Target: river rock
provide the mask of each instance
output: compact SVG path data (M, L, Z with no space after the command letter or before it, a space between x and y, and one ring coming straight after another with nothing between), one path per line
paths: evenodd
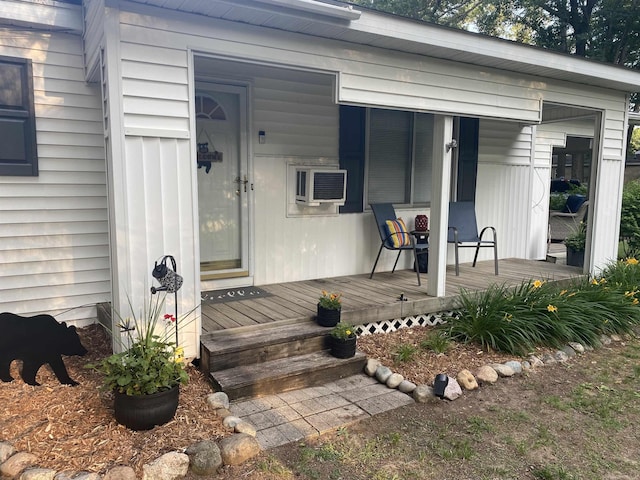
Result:
M416 388L416 384L405 379L399 384L398 389L400 392L408 394L412 393Z
M562 352L564 352L567 356L569 358L575 357L576 356L576 352L571 346L567 345L568 346L563 347Z
M236 425L242 422L242 419L236 416L232 415L224 418L223 422L223 426L227 427L228 428L233 429L237 426Z
M433 391L432 387L428 385L418 385L412 393L414 400L419 403L425 403L428 401L435 400L436 398Z
M387 387L395 389L396 388L401 384L404 379L404 378L401 374L397 373L392 373L389 377L386 382Z
M55 474L56 476L56 471L52 469L42 468L29 468L24 470L22 474L18 477L18 480L54 480Z
M444 391L443 399L444 398L451 401L455 400L461 396L463 392L459 384L455 378L448 377L448 383Z
M511 367L504 364L491 364L490 367L494 369L497 373L499 377L511 377L516 374L515 373L515 372Z
M569 358L569 356L563 351L559 351L556 351L553 355L557 362L563 363L566 362Z
M375 375L376 379L381 383L385 383L392 374L393 372L387 367L383 365L380 365L376 370Z
M25 452L17 452L0 465L0 476L11 477L11 478L16 477L24 470L29 467L35 465L38 459L35 455Z
M236 424L234 428L235 432L240 433L244 433L249 435L253 437L256 437L257 433L257 431L255 427L250 423L245 421L241 421L240 423Z
M505 365L512 368L516 375L522 373L522 366L521 362L513 360L504 363L504 365Z
M8 442L0 442L0 464L1 464L6 461L9 457L16 453L16 450L14 446Z
M150 463L143 465L143 471L142 480L176 480L184 477L188 471L190 461L187 454L176 452L168 452Z
M222 459L220 449L214 441L210 440L204 440L193 445L187 448L185 452L189 457L191 471L198 476L213 476L222 465Z
M534 355L530 355L527 359L527 360L530 364L532 368L540 367L544 366L544 362L539 357Z
M585 348L584 347L581 343L575 342L569 342L568 344L576 353L581 354L585 352Z
M136 480L136 475L134 469L128 466L115 466L107 471L102 480Z
M261 449L256 439L249 435L243 433L239 433L228 437L223 438L220 443L221 455L224 465L239 465L259 454Z
M476 372L476 379L482 384L493 384L497 382L498 378L498 374L490 365L485 365L478 368Z
M476 379L470 371L466 369L462 369L458 374L456 378L460 386L466 390L474 390L478 388L478 384Z
M207 395L207 401L208 405L215 410L220 409L229 409L229 399L227 394L223 392L217 392Z
M374 376L378 367L381 365L379 361L375 359L371 358L369 358L366 363L364 371L369 376Z

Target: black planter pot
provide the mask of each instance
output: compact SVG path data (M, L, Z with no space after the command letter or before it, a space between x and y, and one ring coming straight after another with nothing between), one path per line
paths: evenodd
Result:
M585 252L584 250L580 251L576 251L569 247L566 248L567 253L566 260L566 264L570 266L583 267L584 265L584 258Z
M157 425L165 424L173 418L177 409L179 398L179 386L172 387L172 389L155 393L156 394L131 396L122 393L114 392L114 401L115 417L117 422L133 430L148 430Z
M317 307L317 314L316 321L320 326L329 327L333 327L340 322L341 309L329 309L325 308L318 304Z
M354 356L356 351L356 346L357 338L358 337L354 336L343 340L331 336L330 345L330 349L331 353L334 357L341 358L349 358Z

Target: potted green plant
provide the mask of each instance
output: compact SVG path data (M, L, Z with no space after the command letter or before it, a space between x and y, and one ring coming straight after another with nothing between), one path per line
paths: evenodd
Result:
M117 325L124 336L121 346L123 350L103 359L99 364L89 366L104 374L103 389L113 392L115 416L117 422L135 430L146 430L165 423L172 419L177 409L179 398L179 386L188 382L188 375L185 369L184 352L182 347L176 345L172 340L177 320L174 315L165 313L165 295L152 295L139 316L134 313L130 318L123 319L116 313L121 322ZM186 320L195 309L185 315Z
M575 229L564 241L567 252L567 265L583 267L584 263L584 258L586 239L586 225L584 222L580 222Z
M330 350L332 355L338 358L349 358L354 356L356 350L357 336L352 325L346 322L340 322L335 326L333 327L330 333Z
M316 320L319 325L327 327L332 327L338 324L340 320L342 304L342 294L338 293L332 293L322 290L317 306L317 315Z

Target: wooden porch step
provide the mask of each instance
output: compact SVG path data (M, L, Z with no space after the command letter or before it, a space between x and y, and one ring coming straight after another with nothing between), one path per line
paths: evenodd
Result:
M334 357L326 350L311 353L273 360L265 362L239 366L220 371L210 372L210 379L216 390L225 392L231 400L275 394L301 388L320 385L361 372L366 362L366 355L358 351L354 357L346 359L339 359Z
M309 320L295 323L275 323L247 328L232 329L201 336L201 365L205 371L214 372L248 364L268 362L273 360L320 351L328 348L327 342L330 329L319 325Z

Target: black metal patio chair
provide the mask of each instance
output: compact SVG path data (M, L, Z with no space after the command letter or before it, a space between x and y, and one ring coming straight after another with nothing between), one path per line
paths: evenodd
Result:
M450 202L449 209L448 232L448 243L453 243L455 247L455 274L459 277L459 248L476 248L472 267L476 266L477 259L480 248L486 247L494 249L494 261L495 275L498 275L497 233L494 227L490 226L484 227L479 236L476 218L475 206L473 202ZM493 236L493 240L481 240L486 230L491 230Z
M413 252L415 270L417 275L418 285L421 285L420 272L418 257L420 255L428 255L428 243L417 243L416 238L411 232L407 231L406 226L402 220L397 218L393 205L390 203L381 203L379 204L371 204L372 209L378 229L381 241L380 247L372 270L370 276L372 278L383 249L391 250L398 252L393 268L392 273L395 271L400 255L404 251L409 251Z

